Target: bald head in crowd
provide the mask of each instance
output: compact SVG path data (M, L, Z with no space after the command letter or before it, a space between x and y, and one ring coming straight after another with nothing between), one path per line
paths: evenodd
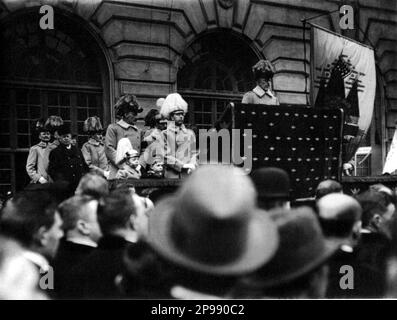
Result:
M316 190L316 196L315 196L317 200L323 197L328 194L335 193L343 193L342 186L339 182L338 182L334 180L328 179L319 183Z
M353 233L353 231L358 231L360 227L360 224L362 209L358 201L350 196L338 193L331 193L321 198L317 203L320 221L325 235L331 237L345 238L350 237Z

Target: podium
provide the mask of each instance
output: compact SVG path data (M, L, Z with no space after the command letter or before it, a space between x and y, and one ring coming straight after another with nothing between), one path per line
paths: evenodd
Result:
M291 197L296 199L312 197L319 182L325 179L341 180L342 164L342 142L344 117L342 109L312 108L304 106L288 105L282 105L276 106L245 104L238 103L229 105L217 123L229 123L228 130L234 130L235 134L239 134L241 139L232 139L232 154L237 147L243 154L244 146L247 141L247 131L252 137L252 145L244 147L251 151L252 163L252 171L261 167L278 167L286 170L289 175L291 183Z

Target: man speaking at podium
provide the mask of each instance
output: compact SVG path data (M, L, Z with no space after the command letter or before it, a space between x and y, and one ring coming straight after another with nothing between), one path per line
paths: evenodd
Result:
M252 69L257 85L254 89L244 94L242 101L242 103L247 104L256 104L275 105L279 105L278 99L270 88L270 82L273 77L275 70L273 66L270 61L266 60L261 60L252 67Z

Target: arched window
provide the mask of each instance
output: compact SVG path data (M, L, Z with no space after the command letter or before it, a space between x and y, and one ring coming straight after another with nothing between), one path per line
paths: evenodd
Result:
M189 102L189 122L196 125L199 128L209 128L213 126L215 122L223 111L227 103L231 101L240 101L245 92L251 90L254 86L254 80L251 67L258 61L258 57L244 39L227 31L217 31L205 35L199 38L190 45L185 51L182 57L182 61L178 75L178 92Z
M101 70L99 54L93 49L96 45L95 41L91 41L87 31L78 23L56 12L55 30L41 30L39 26L39 16L36 12L17 16L1 25L0 34L0 40L2 45L0 49L0 193L10 190L15 191L25 186L29 180L25 169L27 153L32 144L37 143L33 134L34 123L40 118L46 118L50 115L58 115L71 125L72 131L79 134L80 147L85 138L82 131L83 122L89 116L97 115L103 119L104 115L103 102L103 86L104 76Z

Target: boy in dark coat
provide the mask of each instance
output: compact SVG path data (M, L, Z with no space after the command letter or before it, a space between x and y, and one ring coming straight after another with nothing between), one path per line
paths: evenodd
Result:
M51 151L49 158L49 165L48 172L51 178L55 181L65 181L69 183L69 189L72 193L76 188L80 179L83 175L89 171L89 169L80 150L71 144L72 135L69 125L64 124L56 130L58 131L60 145L58 147Z

